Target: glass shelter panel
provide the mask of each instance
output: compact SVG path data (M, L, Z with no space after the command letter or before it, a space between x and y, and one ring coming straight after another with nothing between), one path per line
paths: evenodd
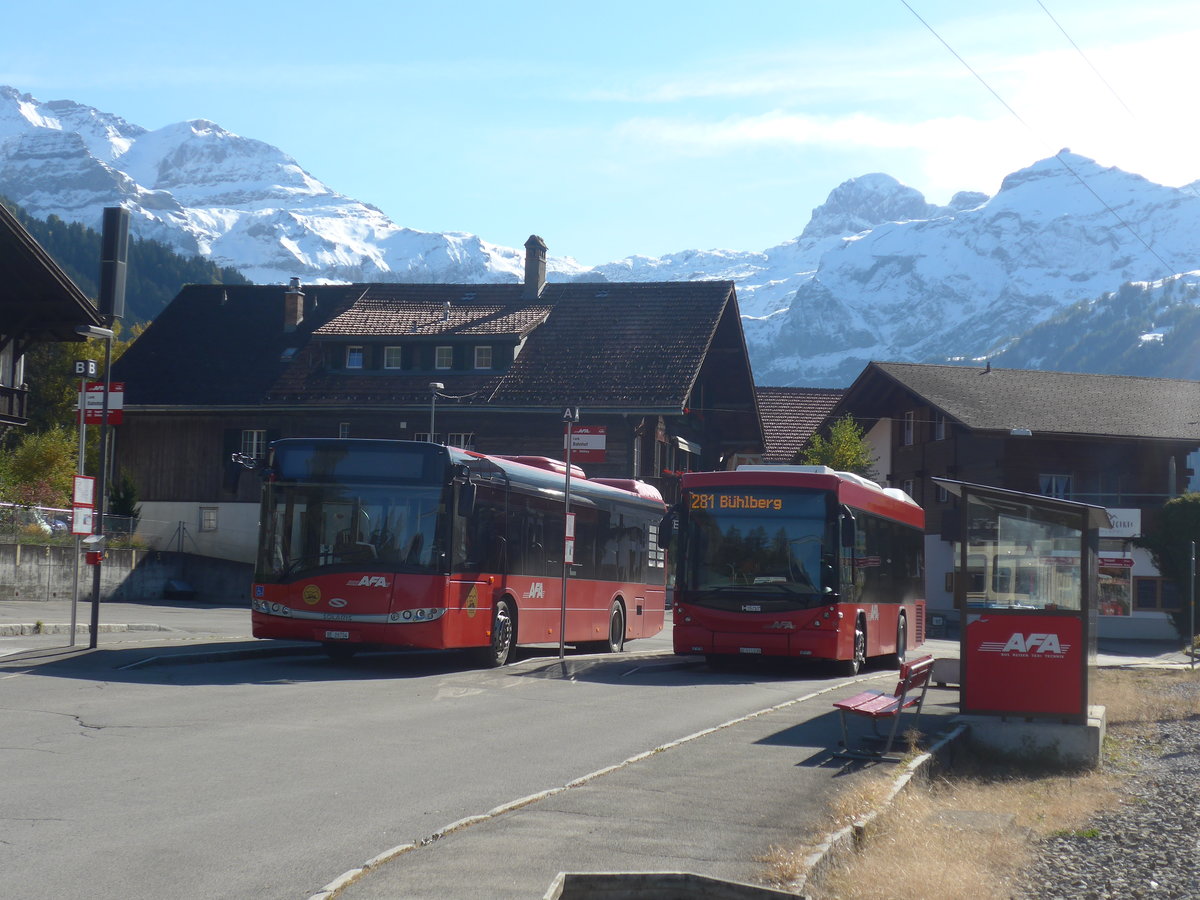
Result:
M1032 507L1019 502L972 496L968 508L966 603L969 608L1002 608L1028 610L1080 610L1082 594L1083 521L1079 514Z

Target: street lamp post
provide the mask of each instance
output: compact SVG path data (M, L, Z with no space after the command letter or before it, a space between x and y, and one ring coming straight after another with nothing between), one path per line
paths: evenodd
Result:
M436 442L435 435L435 419L436 401L439 391L444 389L444 383L434 382L429 384L431 392L430 426L429 433L429 442Z

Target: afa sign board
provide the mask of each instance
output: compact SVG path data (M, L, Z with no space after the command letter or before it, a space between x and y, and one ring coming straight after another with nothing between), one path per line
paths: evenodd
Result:
M606 438L607 426L577 426L570 429L570 445L572 463L602 463L606 461ZM564 450L567 450L567 432L564 428Z
M86 390L83 396L84 424L91 425L98 425L103 424L104 390L104 382L88 382L86 386ZM108 424L113 425L121 424L123 420L123 399L125 386L123 382L112 382L110 386L108 404Z
M984 613L969 616L965 634L967 652L964 682L963 708L974 713L1021 715L1079 715L1084 682L1086 675L1086 652L1081 617L1077 615L1056 616L1041 614L991 615Z

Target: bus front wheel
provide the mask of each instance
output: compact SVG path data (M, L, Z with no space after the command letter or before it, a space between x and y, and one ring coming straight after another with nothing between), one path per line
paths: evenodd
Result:
M515 642L515 620L511 603L506 597L496 601L493 611L490 645L481 650L480 659L484 666L491 668L504 666L512 659Z
M887 659L892 668L899 669L904 665L907 657L907 630L906 617L902 615L899 617L897 625L896 652Z
M840 666L842 676L852 676L857 674L865 663L867 646L866 622L860 617L856 619L854 635L852 657L841 662Z

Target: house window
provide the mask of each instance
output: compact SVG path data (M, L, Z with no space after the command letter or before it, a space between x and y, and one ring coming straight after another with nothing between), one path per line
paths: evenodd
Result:
M351 345L346 347L345 364L345 369L362 369L364 365L364 348L360 345Z
M453 368L453 346L443 345L435 347L435 368L439 370L447 370Z
M492 347L489 345L474 346L474 369L492 369Z
M435 434L432 435L427 432L416 432L414 435L413 440L419 442L429 442L438 443L439 435Z
M346 422L341 422L338 426L338 437L344 439L350 437L350 423Z
M935 494L936 502L943 504L949 502L950 495L948 490L943 485L937 485Z
M940 441L946 439L946 416L942 413L936 413L934 423L934 439Z
M473 450L475 445L475 433L456 433L452 432L447 434L447 443L452 446L458 447L462 449Z
M217 530L218 524L218 507L199 507L199 530L202 532L213 532Z
M402 368L402 348L399 346L386 346L384 349L384 369L398 369Z
M901 442L903 446L911 446L914 442L915 418L915 413L911 411L903 413Z
M1177 585L1168 579L1155 577L1134 577L1134 602L1136 610L1176 610L1181 608L1180 595Z
M266 431L258 429L252 430L243 430L241 434L241 455L261 460L266 454Z
M903 491L910 497L915 498L915 481L912 479L903 479L901 486Z
M1063 474L1040 474L1039 479L1039 493L1045 496L1061 499L1071 499L1071 476Z

